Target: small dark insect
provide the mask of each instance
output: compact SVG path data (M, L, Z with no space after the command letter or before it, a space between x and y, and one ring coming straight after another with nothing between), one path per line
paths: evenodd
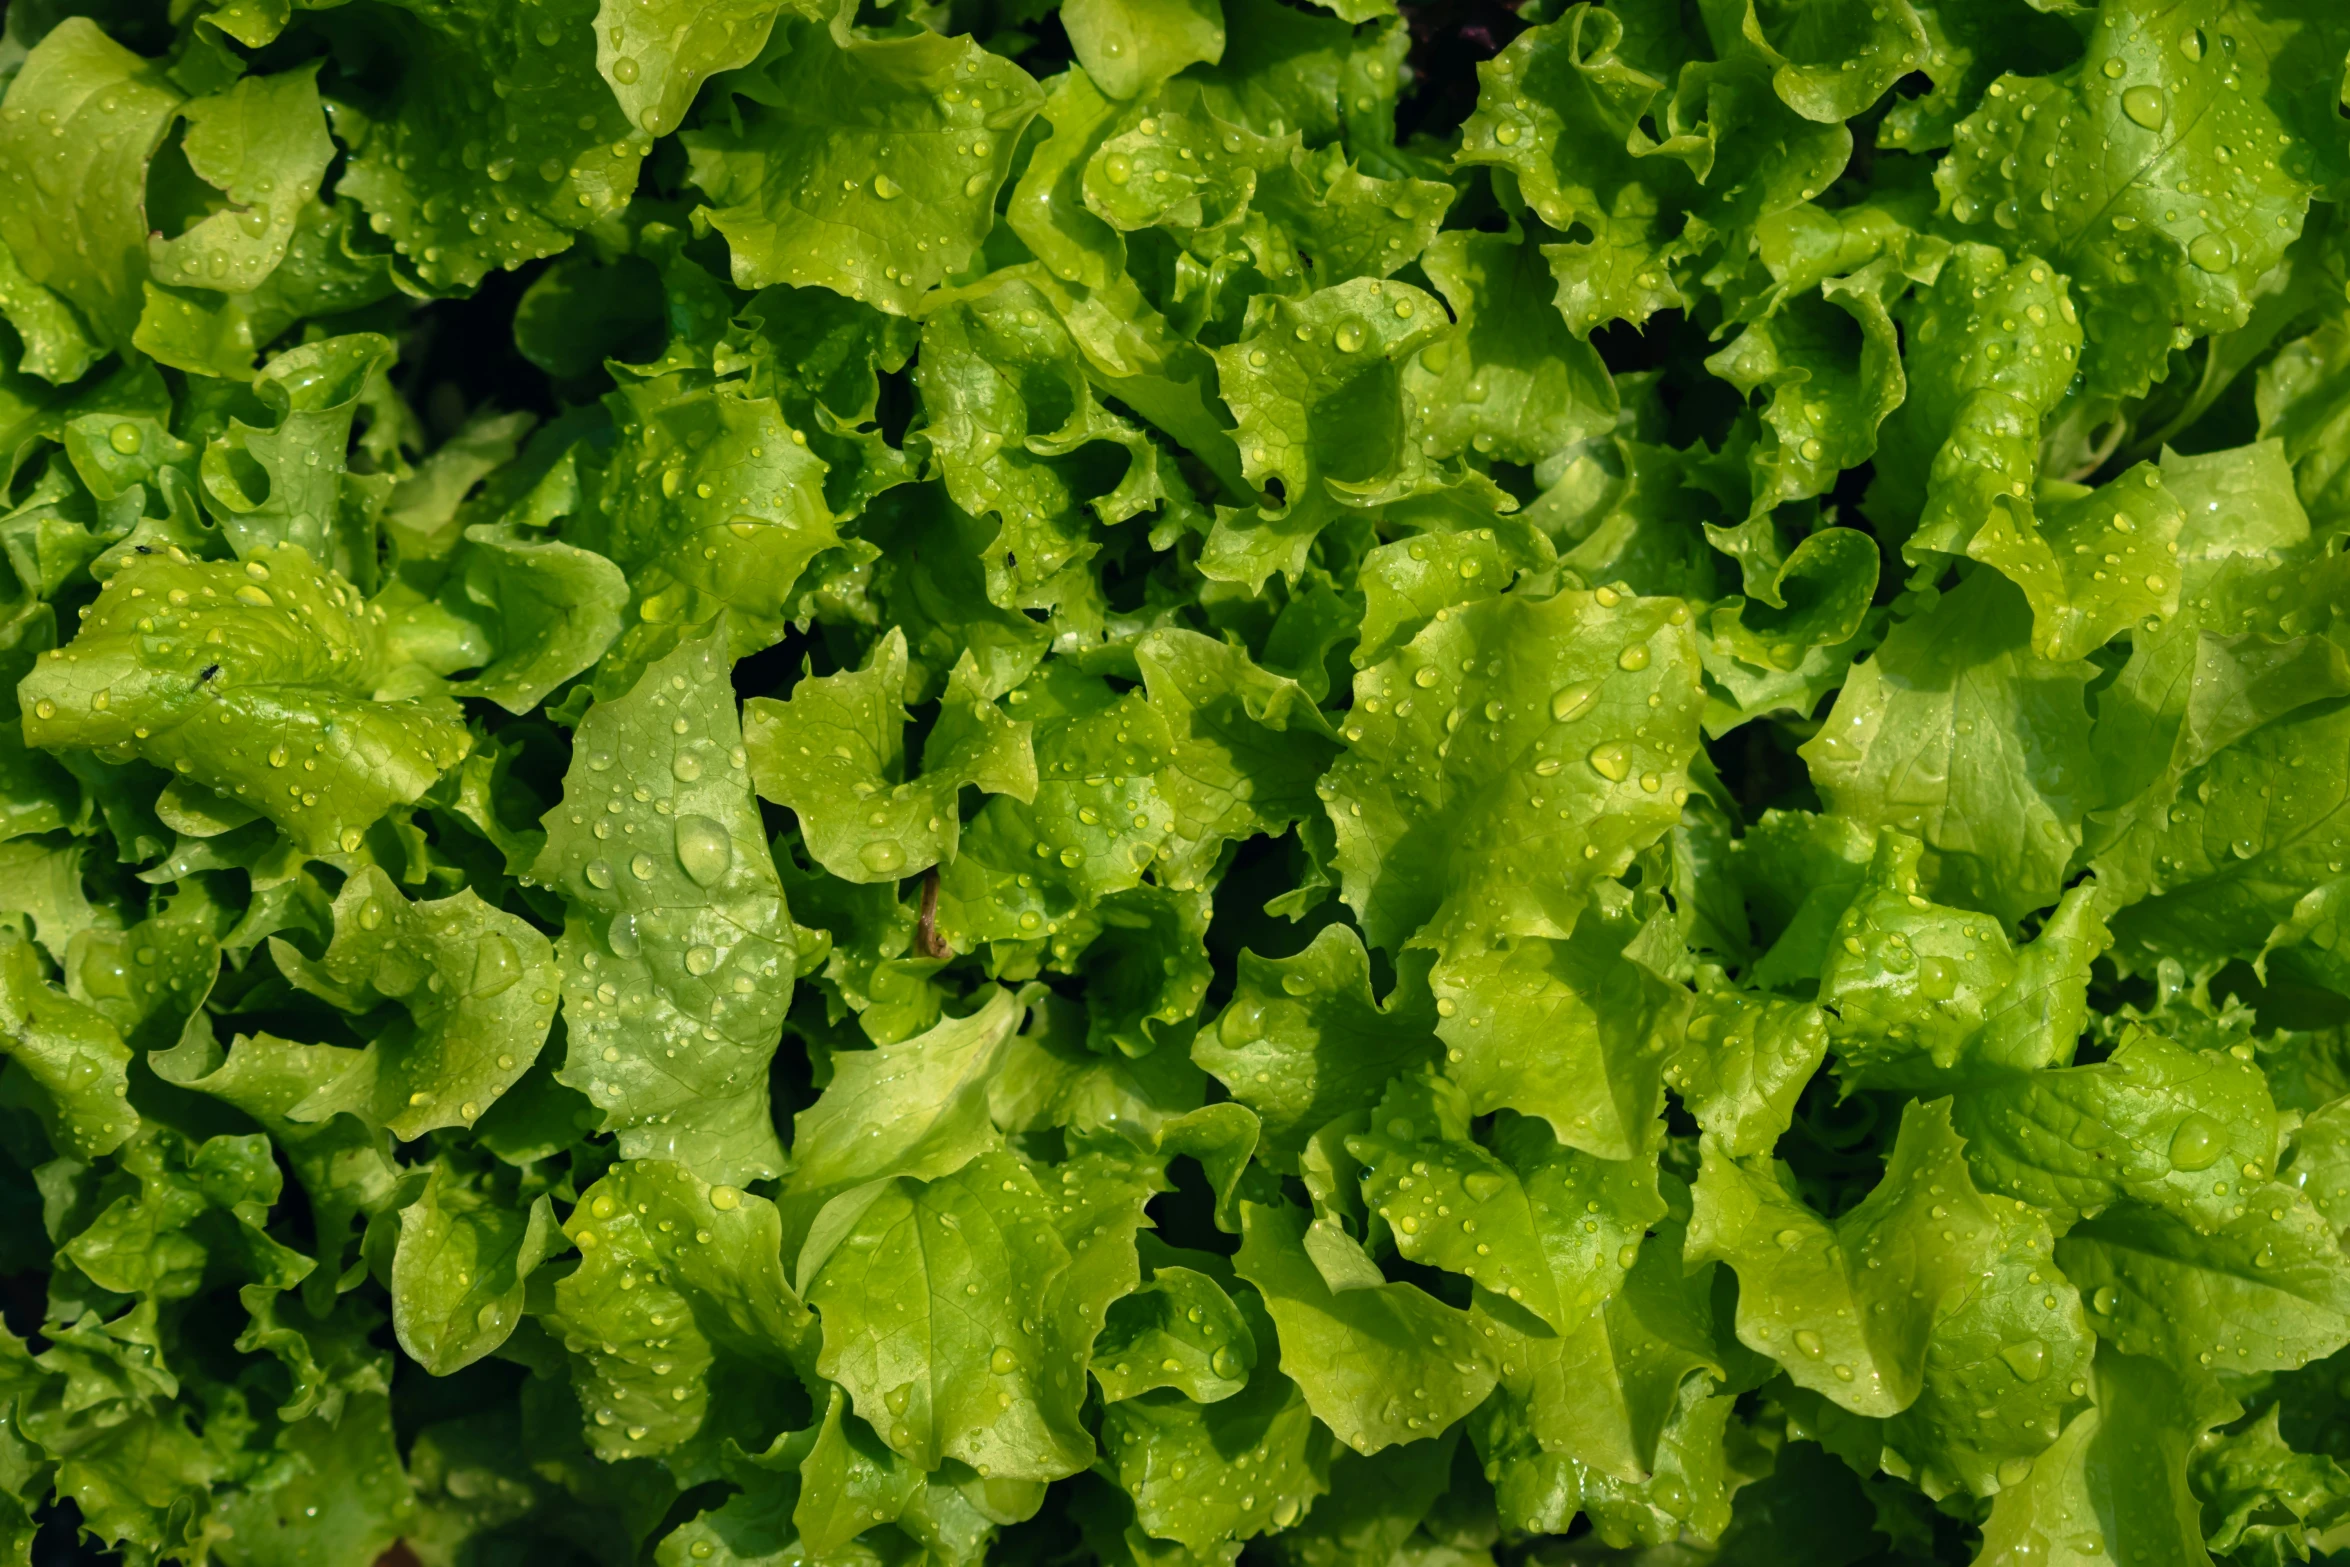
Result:
M198 684L207 682L217 675L222 665L216 662L206 666L200 673L198 677Z
M143 555L149 555L154 553L151 547L144 545L134 545L134 552Z

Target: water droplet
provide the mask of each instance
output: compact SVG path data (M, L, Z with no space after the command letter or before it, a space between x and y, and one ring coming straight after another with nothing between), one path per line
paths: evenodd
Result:
M624 912L615 916L607 928L606 937L607 945L614 954L623 959L634 959L641 951L641 940L633 915Z
M2045 1344L2035 1338L2008 1345L1999 1351L2000 1357L2020 1380L2028 1383L2038 1381L2046 1371L2047 1351Z
M875 196L883 200L892 200L902 193L902 187L886 175L876 175L872 182L872 189Z
M2012 1487L2020 1484L2031 1476L2033 1464L2031 1459L2018 1456L2006 1459L1998 1467L1997 1475L2002 1486Z
M860 847L858 857L867 869L885 875L896 871L906 863L907 856L902 845L893 839L876 839Z
M739 1190L729 1185L715 1185L710 1189L709 1199L711 1206L718 1211L732 1211L738 1208L741 1202L742 1194Z
M1007 1346L998 1345L992 1351L989 1361L990 1371L997 1375L1009 1375L1018 1368L1018 1359L1013 1350Z
M2229 267L2235 259L2232 244L2225 236L2215 231L2207 231L2196 238L2188 247L2189 260L2198 268L2207 272L2219 272Z
M632 85L639 79L640 69L638 62L632 57L622 56L614 61L612 69L613 79L621 85Z
M674 829L674 847L680 866L697 885L708 888L719 882L730 870L733 854L732 839L726 828L711 818L696 813L678 816Z
M109 444L116 453L131 456L139 451L143 443L142 433L136 425L128 422L114 424L109 434Z
M381 903L371 897L362 905L357 921L363 929L371 931L380 929L386 917Z
M684 964L688 972L696 976L708 975L716 965L717 955L712 947L700 944L688 948L684 958Z
M1646 668L1650 660L1649 650L1645 644L1632 644L1621 651L1617 661L1618 667L1628 672L1637 672Z
M641 881L649 881L653 876L656 869L656 863L648 853L639 852L630 859L630 871L635 878Z
M2199 1113L2191 1113L2180 1122L2170 1145L2170 1161L2174 1169L2191 1172L2208 1168L2217 1161L2223 1151L2221 1129L2209 1118Z
M2108 58L2102 68L2103 74L2109 78L2120 78L2125 72L2126 66L2119 58Z
M1624 780L1629 771L1629 758L1626 748L1619 742L1607 742L1593 748L1587 757L1591 767L1603 777L1612 782Z
M1794 1335L1795 1346L1806 1356L1816 1357L1824 1353L1824 1342L1819 1334L1811 1329L1798 1329Z
M2198 61L2203 58L2205 50L2205 38L2200 29L2191 26L2182 33L2178 41L2178 45L2181 51L2189 60Z
M1600 687L1597 681L1585 681L1568 685L1556 692L1551 700L1550 711L1554 721L1562 723L1571 722L1583 715L1596 701Z
M1241 1359L1237 1352L1228 1344L1216 1348L1210 1359L1210 1367L1216 1376L1229 1380L1239 1377L1243 1370Z
M522 974L522 960L512 941L503 932L491 931L476 944L470 994L476 998L489 998L500 994L517 984Z
M610 889L614 883L613 871L609 863L601 859L589 861L584 868L584 877L591 886L600 890Z
M1365 335L1361 325L1353 321L1346 321L1335 330L1333 341L1339 352L1354 353L1362 347Z
M2145 84L2131 86L2123 93L2121 103L2124 115L2134 123L2148 130L2158 130L2164 123L2166 116L2166 102L2161 89Z
M2093 1311L2100 1316L2109 1316L2113 1315L2119 1303L2118 1292L2109 1284L2096 1288L2091 1297L2090 1304Z

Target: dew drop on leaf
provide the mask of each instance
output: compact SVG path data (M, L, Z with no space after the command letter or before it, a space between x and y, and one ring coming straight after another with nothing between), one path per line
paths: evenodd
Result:
M2174 1134L2169 1151L2170 1162L2176 1170L2191 1172L2206 1169L2217 1161L2223 1151L2221 1129L2209 1118L2199 1113L2190 1113L2180 1123Z

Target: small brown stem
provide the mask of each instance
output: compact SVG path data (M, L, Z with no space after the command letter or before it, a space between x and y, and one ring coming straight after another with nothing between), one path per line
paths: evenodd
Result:
M935 925L938 893L938 872L933 866L924 876L916 947L922 956L933 959L945 959L953 956L952 950L939 937Z

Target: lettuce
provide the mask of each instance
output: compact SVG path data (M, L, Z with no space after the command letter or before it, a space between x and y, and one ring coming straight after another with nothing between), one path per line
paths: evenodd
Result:
M0 32L0 1509L0 1562L838 1567L1029 1563L1442 1567L1562 1560L2258 1567L2350 1551L2350 129L2350 12L2327 0L1546 0L1504 9L1361 0L975 0L956 6L681 0L26 0Z

